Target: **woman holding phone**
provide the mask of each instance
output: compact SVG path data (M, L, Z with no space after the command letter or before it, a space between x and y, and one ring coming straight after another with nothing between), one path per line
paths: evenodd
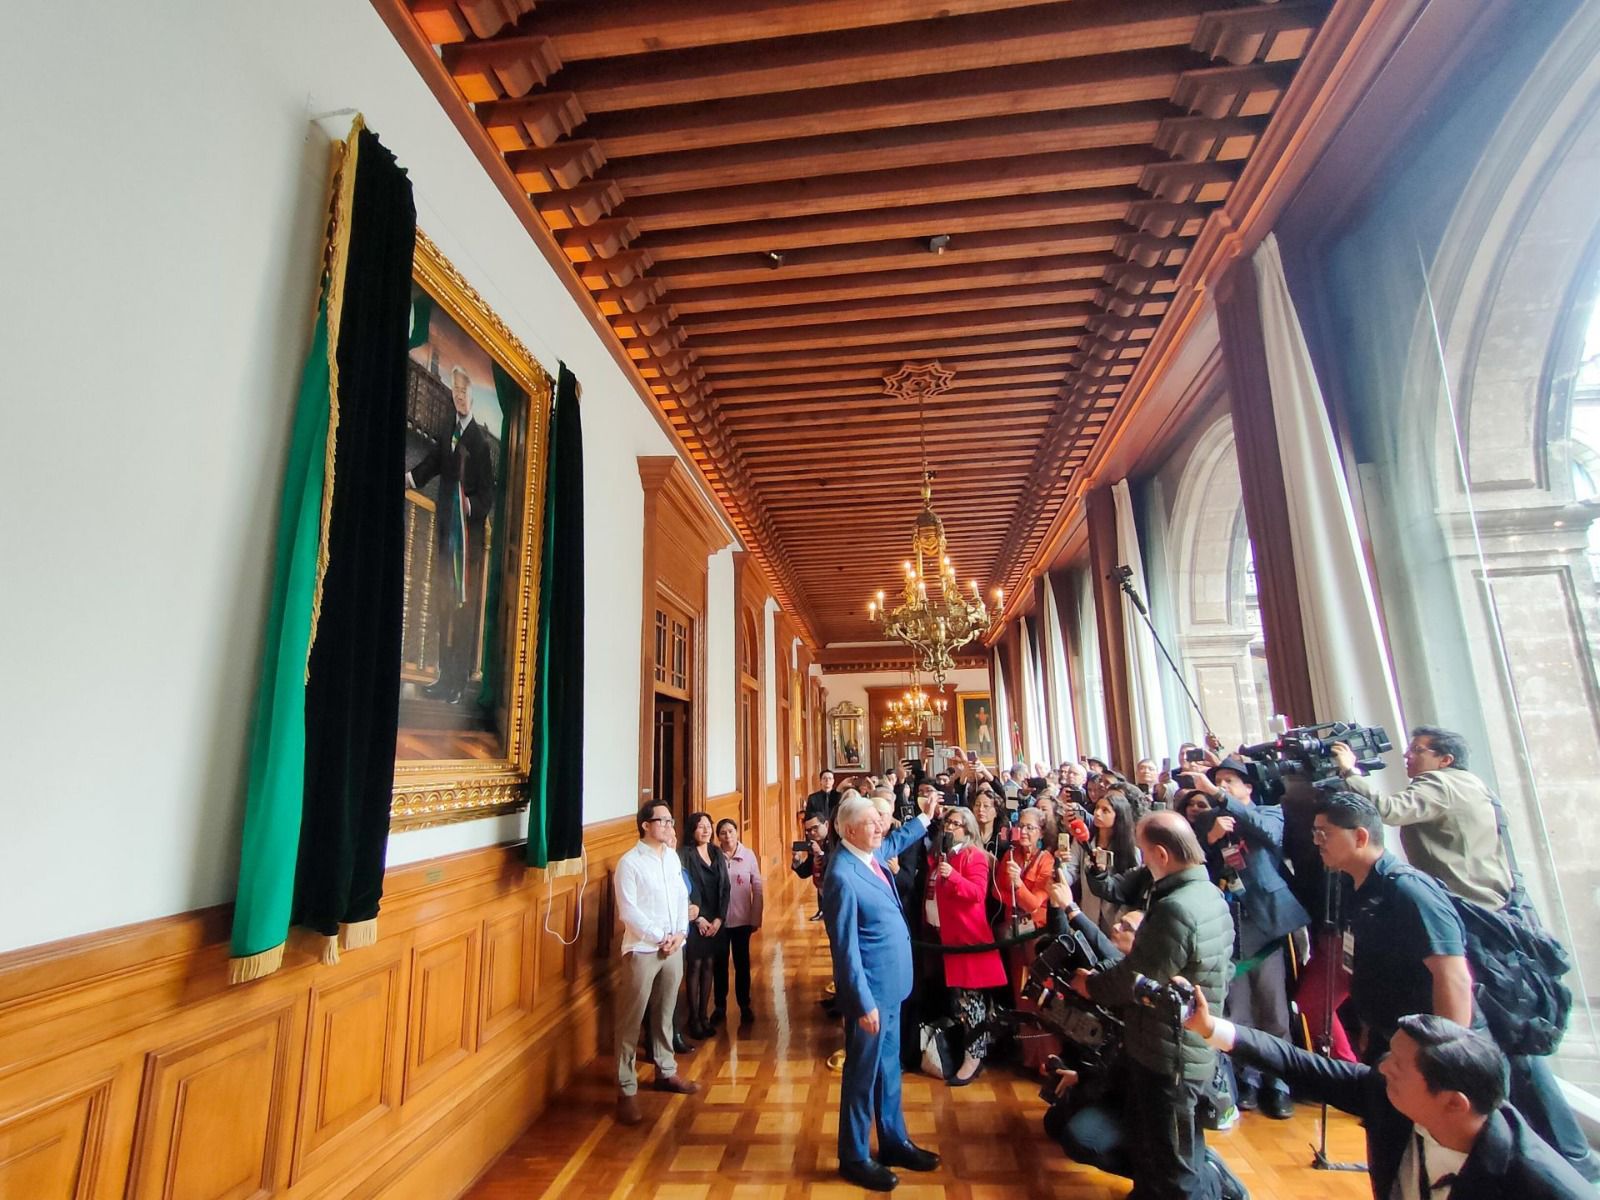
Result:
M1078 893L1078 902L1085 916L1109 936L1124 911L1123 907L1098 897L1084 882L1089 869L1102 876L1132 869L1138 862L1134 827L1136 822L1133 805L1125 790L1126 785L1118 785L1107 790L1096 803L1091 815L1091 838L1086 844L1073 843L1070 855L1062 861L1062 877Z

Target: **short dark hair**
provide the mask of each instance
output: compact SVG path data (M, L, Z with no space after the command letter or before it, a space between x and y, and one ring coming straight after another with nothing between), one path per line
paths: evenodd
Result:
M733 827L737 833L739 827L737 822L731 818L724 818L716 823L715 831L718 835L724 826Z
M1418 1046L1417 1066L1430 1092L1455 1091L1465 1095L1475 1113L1486 1115L1496 1110L1505 1102L1508 1092L1508 1060L1493 1041L1446 1018L1430 1014L1414 1014L1400 1017L1397 1028L1408 1035Z
M1425 738L1436 754L1450 756L1453 761L1451 765L1459 769L1467 769L1468 749L1466 741L1462 735L1439 727L1420 725L1413 728L1410 732L1412 739Z
M639 811L637 821L637 827L641 833L645 825L651 822L654 811L658 808L666 808L670 815L671 807L667 802L659 800L652 800L644 804Z
M1318 802L1313 815L1323 815L1330 824L1345 830L1365 829L1373 841L1381 844L1383 837L1383 822L1375 806L1371 800L1350 791L1338 791Z
M713 824L713 834L715 830L715 824L710 814L702 811L690 812L686 820L682 834L683 844L692 845L695 831L702 820Z
M1159 811L1143 817L1138 824L1138 835L1152 848L1161 847L1177 862L1187 866L1203 866L1206 862L1203 850L1191 825L1182 817L1168 811Z

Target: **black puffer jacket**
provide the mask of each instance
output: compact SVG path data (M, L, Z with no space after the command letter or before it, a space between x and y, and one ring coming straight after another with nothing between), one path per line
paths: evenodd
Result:
M1220 1012L1230 975L1234 930L1226 902L1202 866L1189 868L1156 881L1151 889L1146 915L1130 952L1117 965L1090 977L1089 992L1096 1002L1119 1010L1125 1021L1125 1051L1130 1058L1152 1071L1172 1074L1181 1062L1183 1077L1202 1081L1212 1076L1214 1055L1201 1038L1185 1030L1175 1035L1171 1014L1133 1001L1133 976L1140 973L1162 984L1179 975L1202 988L1212 1009Z

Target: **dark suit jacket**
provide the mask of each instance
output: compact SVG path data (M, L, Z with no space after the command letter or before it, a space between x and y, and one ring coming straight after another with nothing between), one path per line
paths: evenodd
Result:
M1366 1128L1369 1174L1375 1200L1387 1200L1415 1127L1389 1103L1384 1079L1376 1068L1333 1060L1310 1054L1265 1033L1238 1027L1233 1054L1234 1061L1257 1066L1286 1080L1299 1096L1322 1101L1362 1119ZM1449 1193L1452 1200L1593 1200L1594 1190L1571 1165L1533 1133L1519 1113L1507 1103L1491 1115Z
M470 419L453 451L450 444L451 432L447 430L436 444L410 471L415 486L420 490L437 475L440 479L437 536L440 544L445 545L447 511L453 515L458 481L470 505L466 523L474 530L481 530L494 505L494 477L490 443L487 431L481 422ZM471 548L481 549L481 537L475 535L471 540Z
M1245 889L1242 897L1229 899L1234 911L1241 958L1250 958L1309 922L1310 918L1288 885L1283 855L1284 812L1277 805L1242 804L1224 796L1220 807L1196 822L1196 832L1205 848L1209 872L1217 880L1224 871L1220 844L1206 844L1206 836L1218 816L1227 815L1235 819L1235 832L1242 840L1245 852L1245 867L1239 874Z

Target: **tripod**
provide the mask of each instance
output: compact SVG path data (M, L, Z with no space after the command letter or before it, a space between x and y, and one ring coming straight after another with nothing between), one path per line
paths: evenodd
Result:
M1142 617L1163 657L1184 691L1204 730L1208 744L1214 741L1215 737L1196 698L1183 673L1163 642L1151 619L1148 609L1132 583L1132 569L1124 564L1114 568L1113 575L1122 590Z
M1324 869L1325 896L1322 929L1324 937L1317 953L1324 953L1328 944L1339 937L1342 923L1341 911L1343 890L1339 872ZM1323 1057L1332 1057L1332 1025L1334 1018L1333 1004L1336 987L1336 973L1340 968L1340 962L1323 963L1323 996L1321 1028L1317 1032L1315 1049ZM1366 1163L1331 1161L1327 1155L1328 1102L1325 1098L1321 1104L1318 1144L1312 1146L1313 1156L1311 1169L1344 1172L1366 1172Z

